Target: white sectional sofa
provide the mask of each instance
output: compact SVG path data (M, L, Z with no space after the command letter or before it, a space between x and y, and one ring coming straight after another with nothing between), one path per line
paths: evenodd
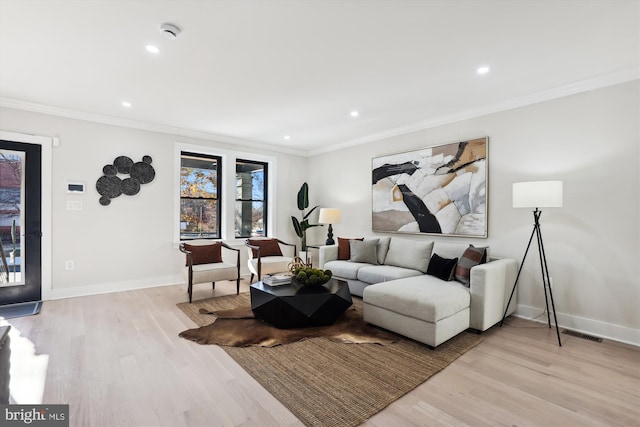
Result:
M472 267L466 271L468 285L447 277L439 278L427 273L430 263L451 265L453 259L462 257L469 245L426 241L384 236L349 242L352 250L349 259L338 260L338 246L321 246L319 252L320 268L332 270L334 277L346 281L352 294L363 297L365 321L435 347L468 328L480 331L486 330L501 320L517 273L517 260L507 258L497 259L486 257L489 261ZM515 298L509 308L507 315L515 310Z

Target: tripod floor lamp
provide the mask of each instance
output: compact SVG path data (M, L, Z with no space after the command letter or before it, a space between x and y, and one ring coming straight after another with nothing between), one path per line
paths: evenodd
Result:
M550 278L540 225L540 218L542 211L538 208L551 207L562 207L563 201L563 188L562 181L537 181L533 182L526 182L514 183L512 188L513 208L536 208L533 212L534 222L533 229L512 289L500 326L502 326L512 299L529 250L535 234L537 241L538 248L547 315L549 328L551 328L551 313L549 309L549 298L550 300L559 346L562 346L556 314Z

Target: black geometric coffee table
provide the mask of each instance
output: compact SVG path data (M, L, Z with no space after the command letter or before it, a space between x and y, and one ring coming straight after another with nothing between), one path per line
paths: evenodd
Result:
M260 281L250 285L251 307L256 317L264 320L279 328L283 329L316 326L326 326L331 324L338 318L352 305L352 301L347 282L337 279L333 279L321 286L300 286L294 283L272 287L265 285Z

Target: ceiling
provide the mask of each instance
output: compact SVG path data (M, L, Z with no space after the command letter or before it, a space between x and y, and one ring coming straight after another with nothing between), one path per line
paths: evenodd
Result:
M303 154L316 153L551 98L639 78L640 37L640 4L639 0L573 1L396 0L360 1L242 1L114 1L0 0L0 105L255 146ZM174 41L162 36L159 26L166 21L178 25L183 31ZM151 54L144 49L149 43L160 47L160 54ZM484 64L492 69L483 76L475 71ZM127 109L120 104L125 100L133 105ZM359 111L359 117L350 117L353 110Z

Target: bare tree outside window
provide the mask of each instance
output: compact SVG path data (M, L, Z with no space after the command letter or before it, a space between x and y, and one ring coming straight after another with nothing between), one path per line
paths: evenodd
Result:
M220 205L219 201L221 185L221 157L182 152L181 157L180 182L180 240L200 238L220 238Z

